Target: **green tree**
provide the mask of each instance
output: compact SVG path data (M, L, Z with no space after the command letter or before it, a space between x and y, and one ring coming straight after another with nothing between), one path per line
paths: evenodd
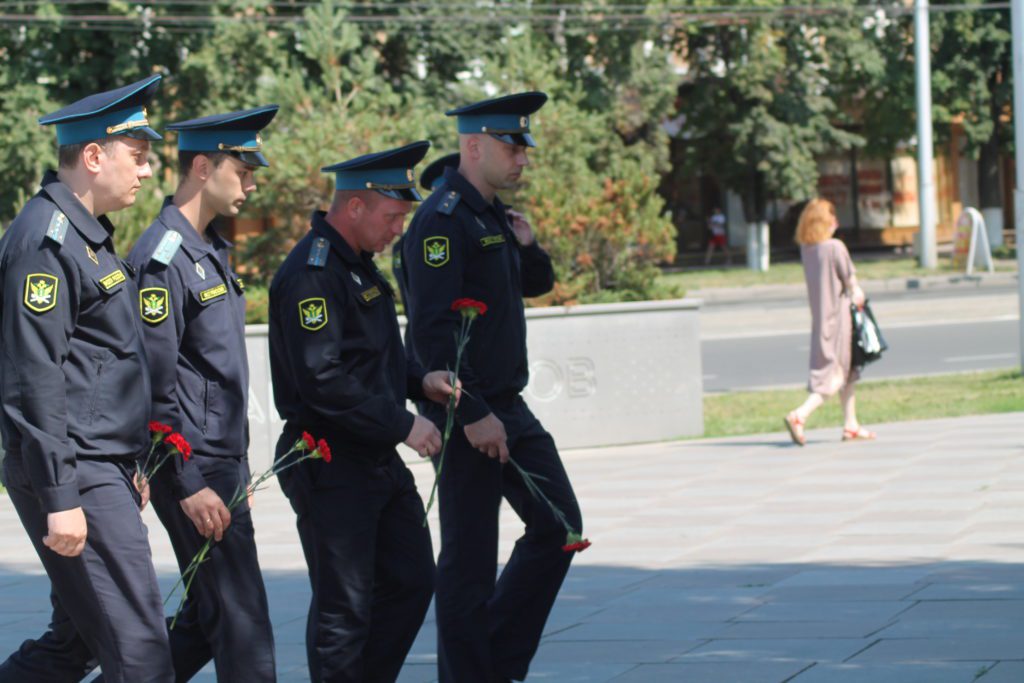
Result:
M816 158L827 152L862 144L863 138L839 127L836 101L828 96L829 51L835 49L813 25L794 21L775 21L753 17L741 23L693 27L683 37L691 75L680 94L680 111L686 116L684 132L690 139L688 162L694 170L708 172L741 197L747 222L765 221L768 201L773 198L803 199L815 195L818 175Z

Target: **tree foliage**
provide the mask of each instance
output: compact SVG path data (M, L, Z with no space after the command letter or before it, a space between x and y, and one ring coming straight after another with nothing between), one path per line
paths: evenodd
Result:
M816 192L818 157L857 145L882 158L913 141L913 24L902 3L879 7L864 0L832 0L796 14L780 0L734 0L725 15L718 0L695 0L684 15L668 0L596 0L577 6L558 0L464 2L221 0L207 3L8 2L5 11L39 20L0 24L0 144L13 152L0 156L0 224L9 221L55 159L51 132L36 125L35 118L71 100L159 72L166 81L150 113L155 124L273 102L282 109L264 136L271 167L258 173L259 190L245 210L268 226L266 232L239 245L238 258L258 290L308 224L309 212L330 199L330 181L319 168L369 151L425 138L434 141L430 159L456 149L455 128L442 112L467 101L524 89L544 89L552 100L535 118L538 143L523 187L506 199L527 212L555 259L560 285L546 301L567 302L655 296L654 268L675 256L675 231L657 188L669 162L664 121L682 116L689 174L709 174L743 197L749 219L759 219L769 198L803 199ZM939 140L953 122L962 122L970 151L1006 141L1010 85L1008 11L987 9L932 14L935 118ZM157 176L151 196L140 192L139 205L117 217L119 247L125 248L158 210L161 195L176 183L173 138L153 148ZM970 10L984 0L965 0Z

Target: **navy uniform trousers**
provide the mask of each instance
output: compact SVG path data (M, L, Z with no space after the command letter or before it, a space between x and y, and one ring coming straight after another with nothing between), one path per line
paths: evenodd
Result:
M572 560L572 554L563 552L567 532L544 502L533 499L519 474L509 465L503 466L471 446L458 426L452 432L439 486L439 498L442 545L438 563L436 615L438 627L439 674L441 683L480 683L500 679L524 680L550 612ZM510 456L527 472L538 475L537 484L577 531L582 531L580 509L553 440L519 396L505 401L488 400L488 404L505 426ZM513 553L497 581L498 517L502 496L526 525L525 534L517 540ZM428 416L443 428L444 412L428 408Z
M258 683L276 680L274 643L266 593L259 565L251 512L247 503L241 503L232 513L231 523L220 542L213 543L208 560L199 568L182 611L169 637L177 682L186 682L212 659L215 663L218 682ZM167 532L182 572L206 541L183 511L172 490L171 478L158 473L151 487L152 504ZM244 489L249 483L250 475L247 458L230 458L193 455L191 459L198 467L205 481L227 504L238 490ZM172 599L171 608L178 604Z
M433 594L435 568L429 531L423 524L425 512L412 475L396 453L377 464L366 463L336 452L331 463L307 462L286 470L279 475L281 486L297 515L297 527L308 567L313 594L307 624L306 641L310 678L313 683L391 683L396 680L426 614ZM318 488L305 464L332 468L330 487ZM286 452L298 437L288 431L279 439L276 458Z
M137 494L131 480L135 467L111 461L78 459L77 479L81 503L89 527L84 552L75 558L62 557L41 543L47 532L47 518L18 459L8 456L4 462L4 479L10 498L50 578L53 612L49 631L38 639L27 641L0 666L0 680L4 683L56 683L82 680L98 663L108 681L116 683L168 683L173 680L166 627L146 529L139 514Z

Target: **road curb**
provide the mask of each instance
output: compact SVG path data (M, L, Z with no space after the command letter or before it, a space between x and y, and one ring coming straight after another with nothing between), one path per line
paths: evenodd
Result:
M1018 280L1018 273L986 273L972 275L956 274L871 280L862 281L861 285L869 296L876 292L898 292L949 291L979 289L1002 289L1014 287ZM723 287L689 290L686 296L702 299L704 307L755 302L805 300L807 287L802 283L798 284L760 285L745 287Z

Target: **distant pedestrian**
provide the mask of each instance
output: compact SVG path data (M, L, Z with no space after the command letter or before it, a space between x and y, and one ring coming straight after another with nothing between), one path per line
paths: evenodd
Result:
M726 228L727 221L725 216L719 207L715 207L711 215L708 220L708 227L710 234L705 260L705 265L709 265L713 252L716 247L720 248L723 252L726 258L727 265L731 264L731 254L728 247L727 233Z
M843 440L872 440L876 435L859 425L855 408L854 385L859 377L858 369L851 365L853 325L851 303L860 308L864 306L865 296L857 281L854 267L846 246L833 236L838 226L833 203L823 199L813 199L801 213L795 239L800 246L812 317L812 327L810 357L809 396L803 404L785 417L785 424L794 442L801 446L805 444L804 426L809 416L828 398L838 393L843 406L844 420Z

